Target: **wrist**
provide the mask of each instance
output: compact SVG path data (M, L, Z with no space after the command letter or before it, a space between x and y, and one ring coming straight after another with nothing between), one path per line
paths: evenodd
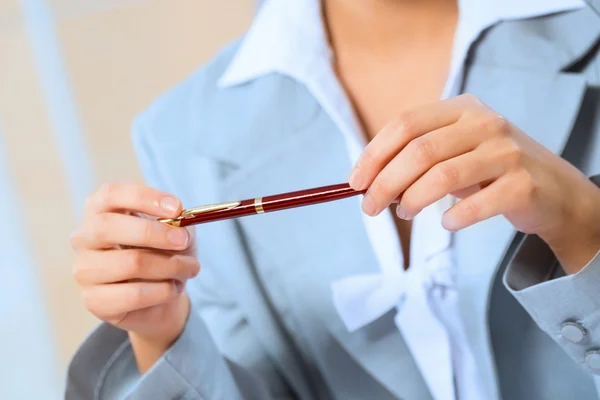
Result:
M586 266L600 250L600 189L588 181L588 190L580 191L576 201L572 204L565 208L564 214L554 230L539 235L553 251L566 274L575 274Z
M142 374L148 371L176 341L184 330L190 310L190 304L188 295L182 295L176 300L179 304L169 311L172 313L168 321L162 326L159 329L128 331L129 338L135 357L138 369Z

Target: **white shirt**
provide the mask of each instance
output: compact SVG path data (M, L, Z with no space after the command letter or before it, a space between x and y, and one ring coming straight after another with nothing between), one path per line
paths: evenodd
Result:
M411 264L408 271L403 270L404 261L399 238L391 213L385 211L376 217L363 216L364 227L379 264L380 274L352 276L332 284L332 297L341 318L350 331L360 329L394 307L397 311L395 321L433 397L438 400L478 400L486 398L480 385L476 366L459 313L454 278L456 267L452 247L452 235L441 227L441 214L452 205L450 198L445 198L422 211L413 221L410 255ZM337 126L344 137L350 160L356 162L366 142L350 103L332 68L332 55L323 24L319 0L267 0L263 5L232 62L219 81L220 86L232 86L272 73L279 73L292 78L306 86ZM459 0L459 19L454 41L449 73L442 99L456 95L461 85L462 70L469 48L485 29L503 20L534 17L584 6L583 0Z

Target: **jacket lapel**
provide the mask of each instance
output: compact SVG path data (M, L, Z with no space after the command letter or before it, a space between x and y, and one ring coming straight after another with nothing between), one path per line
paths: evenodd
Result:
M588 9L554 17L544 26L538 26L547 36L550 43L533 43L540 38L522 33L520 29L531 29L536 24L524 26L525 22L505 24L491 30L475 50L473 60L467 71L464 92L476 94L488 105L514 123L535 140L557 154L561 153L572 132L586 88L586 82L583 76L562 71L582 58L598 38L600 31L600 20ZM456 237L457 258L459 265L458 285L461 296L461 309L469 338L479 365L484 372L482 378L490 393L495 393L497 387L487 321L491 285L496 276L496 271L517 231L502 217L495 217L459 232ZM531 53L547 45L557 49L547 57L531 57ZM569 27L558 32L548 27ZM582 26L581 30L571 36L575 26ZM506 40L511 37L519 37L518 41Z
M259 274L267 280L264 284L273 288L269 293L287 297L293 314L301 324L309 324L314 316L357 362L397 398L428 398L429 394L401 336L393 324L391 317L358 332L348 333L334 308L329 285L334 280L352 274L378 271L377 261L370 247L361 218L359 196L340 201L237 219ZM223 199L242 199L302 189L346 181L351 167L342 135L322 110L307 127L292 134L280 130L278 143L251 164L240 168L225 181L222 187Z

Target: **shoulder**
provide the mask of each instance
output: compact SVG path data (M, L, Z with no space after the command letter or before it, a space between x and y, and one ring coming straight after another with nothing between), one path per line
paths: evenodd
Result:
M147 158L147 164L156 163L158 153L166 153L168 149L180 159L188 155L227 164L234 164L247 153L248 146L258 142L278 140L281 131L298 131L313 119L319 110L318 104L307 87L292 77L274 70L266 72L241 83L230 85L221 85L220 80L236 56L245 37L241 37L221 50L215 57L184 80L160 96L148 107L135 118L132 131L133 145L139 158Z
M223 48L209 61L195 71L189 76L158 97L145 109L136 116L132 125L132 132L134 144L141 141L149 141L156 142L162 145L179 144L195 136L198 132L200 122L203 116L213 114L218 105L217 99L223 96L223 91L218 85L218 80L225 71L238 49L241 39L238 39Z

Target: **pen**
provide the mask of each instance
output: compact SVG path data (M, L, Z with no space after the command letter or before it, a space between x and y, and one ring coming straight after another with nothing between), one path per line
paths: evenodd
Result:
M183 210L179 217L171 219L159 219L160 222L174 226L182 227L215 221L283 210L286 209L306 206L314 204L338 200L365 193L367 190L356 191L345 183L297 191L244 200L205 205Z

